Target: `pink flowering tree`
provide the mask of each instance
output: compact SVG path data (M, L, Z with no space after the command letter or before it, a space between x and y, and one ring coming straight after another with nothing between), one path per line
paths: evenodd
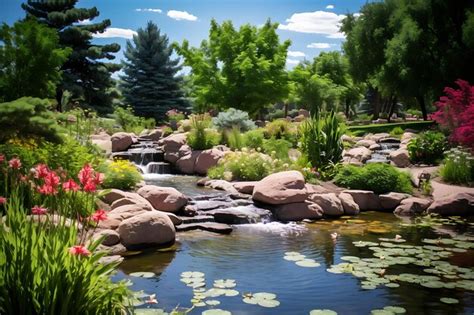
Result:
M435 103L438 109L431 117L434 120L451 133L450 140L455 143L474 149L474 86L470 85L469 82L459 79L456 82L458 89L447 87L444 89L445 95L441 97L439 101Z

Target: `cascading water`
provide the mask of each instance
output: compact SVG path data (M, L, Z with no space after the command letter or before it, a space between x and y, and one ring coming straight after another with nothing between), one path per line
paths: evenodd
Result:
M399 140L395 141L395 139L392 141L383 141L386 139L382 139L378 144L380 145L380 148L373 151L371 158L365 163L390 163L389 156L391 152L397 150L400 146ZM392 140L392 138L388 138L387 140Z

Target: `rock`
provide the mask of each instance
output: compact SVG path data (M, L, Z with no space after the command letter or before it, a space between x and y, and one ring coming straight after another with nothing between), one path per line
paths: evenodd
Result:
M224 145L218 145L213 148L216 149L220 151L225 152L231 151L232 150L228 147Z
M254 201L275 205L300 203L305 201L308 195L308 194L305 188L305 181L303 175L297 171L286 171L284 172L274 173L264 178L255 185L252 197Z
M152 141L159 141L162 136L162 130L160 129L155 129L151 131L146 135L142 138L148 139Z
M222 151L215 149L208 149L210 150L205 150L201 152L196 159L195 166L195 172L198 174L202 175L206 175L209 168L216 166L218 162L224 155Z
M127 193L118 189L110 189L109 192L101 197L103 201L110 205L115 201L119 199L125 198L127 197Z
M172 134L162 140L163 148L166 154L167 153L174 153L178 152L181 147L185 144L186 144L186 140L187 136L183 133L178 133L180 134Z
M110 139L106 140L95 140L93 139L91 140L92 144L93 144L97 146L108 156L111 154L112 150L112 142Z
M103 221L100 221L98 225L98 228L105 229L109 229L113 230L117 229L121 222L121 220L114 218L110 218L109 214L107 218L107 219Z
M460 193L456 193L434 201L427 210L428 213L434 213L446 216L454 215L459 216L469 216L474 215L474 194L461 192Z
M226 191L232 193L238 193L238 191L234 188L233 184L227 181L223 180L207 180L205 183L205 187L213 188L213 189Z
M354 143L356 142L355 138L351 136L347 135L343 134L345 135L342 135L341 139L343 142Z
M324 210L320 206L312 202L306 201L304 202L300 202L280 205L276 207L274 211L274 215L278 221L300 221L305 219L309 219L313 220L322 218Z
M97 209L101 209L106 211L110 211L111 210L111 206L103 201L103 200L97 198L95 201L95 202Z
M300 122L304 121L307 117L306 117L303 115L297 115L294 119L295 122Z
M411 195L402 193L390 192L391 193L379 195L380 203L382 208L388 210L393 210L400 205L401 201L410 197L410 196Z
M372 145L376 144L377 143L373 140L364 139L359 141L356 144L357 147L364 147L368 148Z
M152 207L149 202L142 202L139 200L127 197L123 198L122 198L115 201L110 205L111 210L113 210L119 207L126 205L140 205L144 208L146 208L143 210L152 210Z
M26 216L27 220L30 220L34 222L39 222L43 223L47 222L56 226L61 225L63 225L69 227L75 225L77 229L82 229L82 224L76 221L57 214L46 214L44 215L28 215ZM1 220L5 221L5 218L0 217L0 221Z
M102 245L102 244L98 246L97 251L101 252L105 252L108 255L119 255L124 254L127 250L125 246L120 243L117 244L112 246L108 246Z
M178 225L182 224L182 219L173 213L169 212L161 212L163 211L153 210L162 213L168 216L172 222L174 226L178 226Z
M195 223L183 224L177 227L178 232L194 230L201 230L222 234L229 234L232 232L233 228L229 225L221 223L209 222L199 222Z
M416 137L416 134L411 132L404 132L401 137L401 141L403 142L405 140L411 140L411 139Z
M213 215L215 221L219 223L232 224L242 224L255 223L261 221L261 217L270 217L272 213L268 210L259 208L253 205L246 206L240 206L222 209L213 210L206 213Z
M120 220L121 221L129 218L146 212L151 211L151 210L144 206L139 204L131 204L127 205L124 205L116 208L110 211L107 215L108 218Z
M113 134L111 138L112 146L112 152L124 151L128 149L133 143L133 138L131 134L123 132L119 132L114 134Z
M180 158L190 154L193 152L192 148L188 145L186 144L184 145L183 145L179 148L178 153ZM194 151L196 152L199 154L202 151Z
M183 208L187 204L187 200L186 196L174 188L168 187L160 187L152 185L146 185L138 190L138 194L148 200L155 209L158 210L168 212L176 212Z
M102 257L97 261L100 263L104 265L111 264L120 264L124 259L125 258L119 255L112 255L110 256L106 256Z
M134 216L125 220L119 225L118 230L123 245L124 245L128 248L140 247L144 245L159 245L170 244L175 241L175 229L173 224L169 218L164 214L157 211L151 211Z
M175 163L180 157L178 152L165 152L164 155L164 160L171 163Z
M102 244L106 246L112 246L118 244L120 241L120 236L115 230L109 229L102 229L104 230L99 230L93 235L93 239L97 240L98 239L102 237L104 237Z
M298 115L301 115L307 118L308 117L310 117L310 114L308 110L304 109L300 109L298 112Z
M391 144L398 144L400 143L400 139L392 137L387 137L382 139L381 138L378 142L380 143Z
M377 150L379 150L381 147L381 145L377 143L373 144L368 148L372 151Z
M206 211L213 210L219 208L224 207L228 205L228 202L221 201L215 200L199 200L194 202L194 205L197 211Z
M233 186L238 192L246 194L252 194L256 183L258 182L256 181L244 181L240 182L235 182L234 181Z
M372 154L372 151L365 147L357 147L351 149L346 152L345 152L344 156L348 157L352 160L353 159L361 163L363 163L370 159Z
M200 153L200 151L192 151L191 153L182 157L178 160L176 162L176 166L177 168L181 173L190 175L195 173L195 166L196 160Z
M360 210L359 206L358 205L350 194L342 192L338 196L342 204L344 210L344 214L349 215L355 215L359 214Z
M414 197L410 197L405 199L401 201L400 205L394 210L394 214L402 216L410 216L417 215L422 213L430 206L431 202L431 201L424 199Z
M359 190L346 190L342 192L351 195L354 201L359 207L360 211L375 210L380 210L381 206L379 198L375 193L371 191Z
M399 149L394 151L390 152L389 158L396 167L405 168L403 167L408 167L410 164L409 154L408 150L404 149Z
M336 195L335 193L327 193L323 194L314 194L310 195L308 199L317 204L322 208L324 214L330 216L340 216L344 214L343 206L340 199Z
M384 139L390 137L390 134L386 133L375 133L377 134L368 135L366 138L373 141L378 142L379 142Z

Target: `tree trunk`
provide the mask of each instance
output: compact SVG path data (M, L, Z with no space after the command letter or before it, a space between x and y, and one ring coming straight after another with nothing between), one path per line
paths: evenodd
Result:
M381 99L380 94L377 89L373 89L374 93L373 99L372 101L373 111L373 115L372 119L375 120L379 118L381 105Z
M346 117L346 119L350 119L350 100L347 98L345 101L345 108L344 112Z
M427 111L424 97L421 95L417 95L416 98L420 106L421 111L423 116L423 120L425 120L425 122L428 118L427 115Z
M285 102L284 105L284 116L285 118L288 117L288 107L289 107L288 103Z
M56 100L57 102L56 109L58 112L62 112L62 99L63 93L62 89L58 87L56 90Z
M393 95L392 99L391 97L391 102L388 114L388 120L389 124L391 122L391 118L393 114L397 103L397 99L396 95Z

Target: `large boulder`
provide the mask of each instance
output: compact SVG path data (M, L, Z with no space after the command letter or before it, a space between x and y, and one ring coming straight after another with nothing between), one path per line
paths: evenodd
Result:
M173 153L178 152L182 145L186 144L186 134L182 133L179 134L173 134L163 139L162 140L163 148L165 152Z
M111 138L112 146L112 152L124 151L128 149L133 143L133 139L132 134L127 133L123 132L120 132L113 134Z
M390 192L391 193L379 195L380 203L382 208L386 210L393 210L399 206L402 200L409 198L410 196L409 194Z
M323 194L314 194L310 195L308 199L317 204L322 208L325 215L332 216L340 216L344 214L343 206L340 199L336 195L335 193L327 193Z
M456 193L434 201L427 210L428 213L434 213L439 214L445 216L455 215L456 216L470 216L474 215L474 194L461 192L462 193Z
M380 210L381 206L379 198L373 191L357 190L346 190L342 192L349 194L350 195L351 195L354 201L359 207L360 211L375 210Z
M248 194L252 194L257 181L240 181L242 182L237 182L233 183L234 188L240 193Z
M101 245L102 244L106 246L112 246L118 244L120 241L120 235L115 230L109 229L102 229L104 230L100 230L96 231L93 237L94 240L99 240L97 239L103 238Z
M213 148L214 149L211 149L205 150L200 153L196 159L194 171L198 174L202 175L206 175L209 168L216 166L218 162L224 155L225 154L221 151Z
M152 141L156 141L160 140L163 134L163 133L161 129L155 129L151 131L146 135L142 138L148 139Z
M357 147L351 149L344 153L344 156L349 158L350 161L355 160L361 163L365 162L371 158L372 152L371 150L365 147Z
M408 150L404 149L397 149L399 150L392 151L389 156L392 163L394 165L401 168L408 167L410 164L409 154Z
M107 213L107 218L110 219L115 219L121 221L129 218L146 212L151 210L141 205L134 204L130 204L128 205L124 205L116 208Z
M151 211L126 219L119 225L118 230L122 244L129 248L134 248L149 245L161 245L174 243L175 237L175 229L173 223L165 214L155 211Z
M195 166L196 160L199 155L200 151L191 151L190 154L183 156L176 161L176 166L177 168L181 173L190 175L195 173Z
M95 135L91 135L91 142L99 147L107 155L111 154L112 150L112 145L111 136L104 132Z
M344 210L344 214L349 215L355 215L359 214L360 210L359 206L358 205L350 194L342 192L338 196L342 204Z
M356 143L356 147L364 147L368 148L377 143L375 142L377 141L366 139L362 139L364 140L360 140Z
M411 198L407 198L401 201L400 205L394 210L394 214L401 216L412 216L421 214L430 206L431 202L430 200L420 198L412 197Z
M274 173L264 178L255 185L252 197L254 201L275 205L295 203L300 203L305 201L308 194L305 188L305 181L303 175L297 171L286 171L284 172Z
M145 185L137 191L139 195L143 197L148 200L155 209L167 212L176 212L183 208L187 204L187 200L186 196L174 188L168 187L160 187L152 185Z
M274 209L274 215L278 221L300 221L305 219L309 219L313 220L323 218L323 210L320 206L315 203L308 201L300 202L287 204L283 204L278 206Z

